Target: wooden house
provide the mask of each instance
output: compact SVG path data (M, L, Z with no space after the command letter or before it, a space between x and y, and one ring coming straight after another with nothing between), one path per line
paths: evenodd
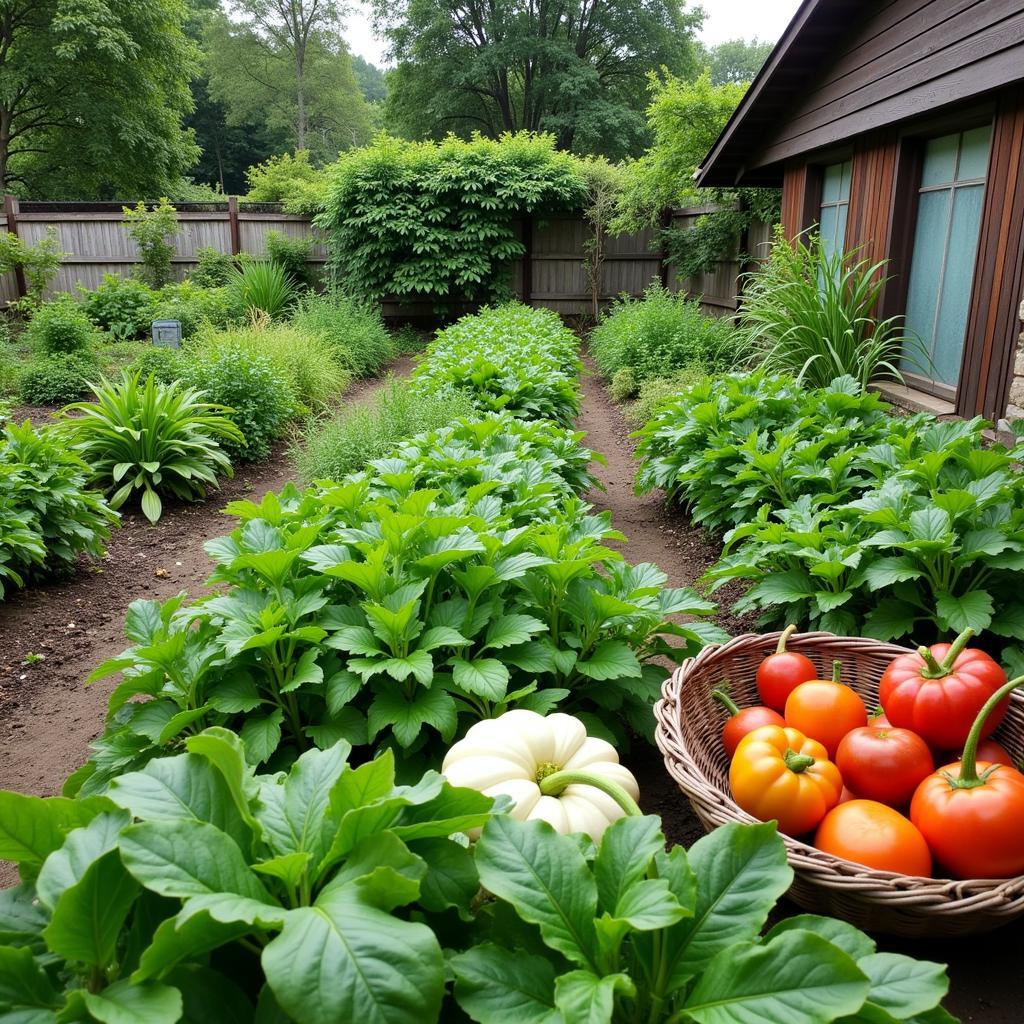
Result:
M908 406L994 418L1024 416L1024 353L1019 355L1024 284L1024 0L805 0L701 167L697 183L706 186L782 186L782 224L790 238L817 225L827 248L859 249L864 258L890 261L879 315L904 315L906 328L920 339L931 358L905 364L907 387L885 389Z

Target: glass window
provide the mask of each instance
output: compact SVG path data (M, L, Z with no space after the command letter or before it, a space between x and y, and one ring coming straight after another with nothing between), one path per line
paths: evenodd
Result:
M819 229L825 253L830 257L837 252L843 253L850 194L852 161L847 161L827 166L823 169L822 186L822 199L819 220Z
M907 333L919 340L919 347L907 350L902 368L946 389L955 388L960 373L981 220L992 127L986 126L930 140L925 147L907 299L906 324Z

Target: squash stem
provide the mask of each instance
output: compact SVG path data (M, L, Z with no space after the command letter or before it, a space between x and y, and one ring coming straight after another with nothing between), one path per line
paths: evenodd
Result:
M543 795L558 796L568 785L588 785L598 789L613 799L628 816L642 816L643 812L638 805L620 784L598 774L581 770L562 770L543 778L538 784Z
M960 762L960 770L956 779L946 773L947 780L953 788L974 788L984 784L987 778L999 766L995 765L979 777L976 765L976 757L977 749L985 723L995 707L1015 689L1024 684L1024 675L1006 683L990 696L975 719L967 738Z

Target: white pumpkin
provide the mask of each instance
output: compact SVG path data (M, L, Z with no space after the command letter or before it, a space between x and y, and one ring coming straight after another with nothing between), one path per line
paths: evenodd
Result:
M441 771L452 785L476 789L489 796L508 795L516 803L510 814L518 820L544 819L559 833L584 832L597 842L607 827L627 813L615 798L595 786L575 781L561 788L550 796L541 791L541 782L560 772L581 773L621 788L635 802L640 794L635 778L619 761L615 747L600 738L588 737L583 722L569 715L556 713L545 716L519 708L472 726L464 737L447 752Z

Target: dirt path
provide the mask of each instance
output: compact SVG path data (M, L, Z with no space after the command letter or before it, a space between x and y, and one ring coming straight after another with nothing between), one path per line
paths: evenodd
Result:
M125 514L121 527L113 532L105 560L92 566L84 566L68 581L28 588L0 604L0 787L43 796L58 792L65 778L88 757L88 742L102 730L108 694L116 680L104 680L86 688L83 681L99 663L120 653L126 645L122 630L127 604L138 598L165 599L184 590L193 595L201 594L212 564L201 546L206 540L227 532L234 522L220 511L229 500L259 497L282 488L295 474L282 446L265 463L243 467L203 504L169 506L155 527L138 514ZM384 383L385 377L361 383L344 397L344 404L367 401ZM398 377L411 371L411 357L401 357L390 369Z

